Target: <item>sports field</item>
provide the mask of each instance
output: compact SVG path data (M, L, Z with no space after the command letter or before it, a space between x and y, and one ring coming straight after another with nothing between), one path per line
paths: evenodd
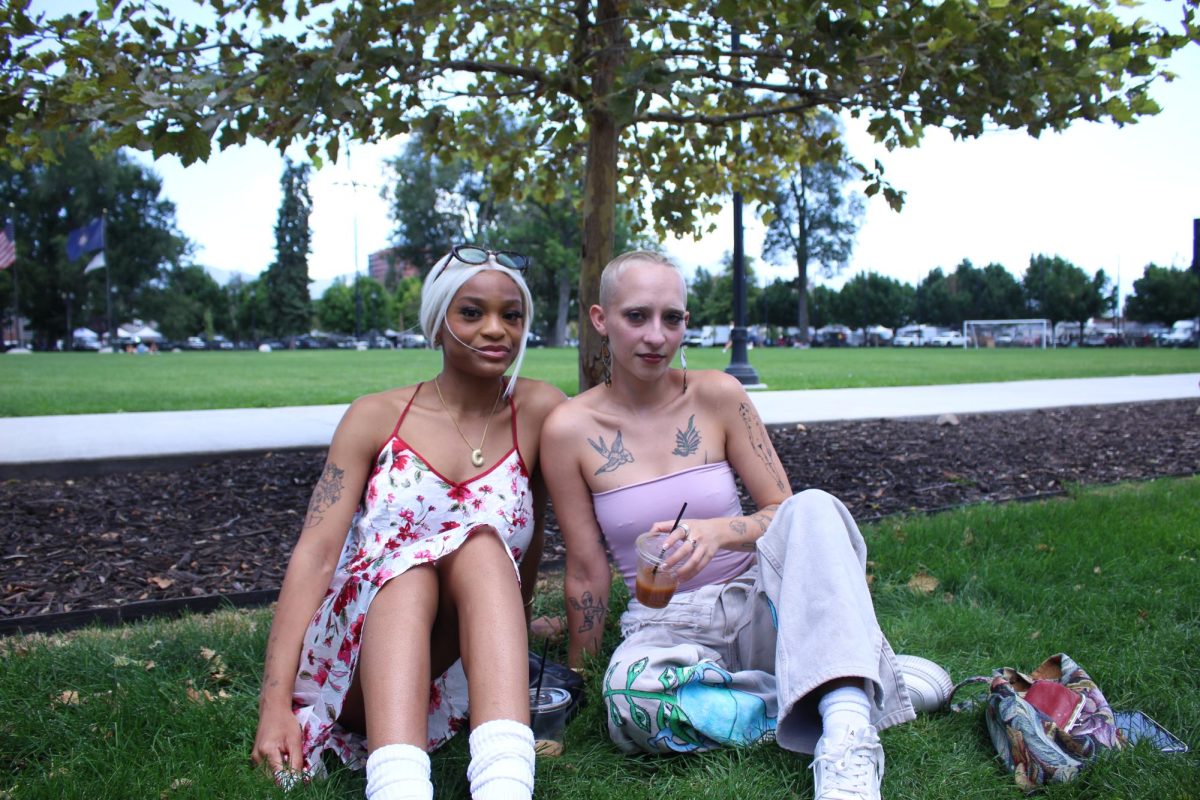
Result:
M334 404L349 402L358 396L431 377L440 367L440 353L429 350L364 351L327 350L283 352L189 352L142 355L79 353L49 353L0 357L0 416L8 416ZM923 385L1040 379L1200 372L1200 351L1167 349L962 350L958 349L758 349L750 351L750 363L770 390ZM578 353L574 348L531 349L521 374L553 383L571 396L578 391ZM687 354L691 369L725 369L731 357L719 348L691 348Z

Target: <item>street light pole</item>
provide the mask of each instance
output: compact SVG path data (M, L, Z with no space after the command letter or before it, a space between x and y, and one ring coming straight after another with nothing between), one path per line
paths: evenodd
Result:
M743 234L743 204L741 192L735 190L733 197L733 218L734 234L733 257L733 327L730 333L731 341L731 361L725 372L737 378L744 385L762 386L759 376L748 360L747 353L746 309L746 278L744 261ZM739 31L735 28L732 33L733 62L735 71L739 71L737 53L740 46Z

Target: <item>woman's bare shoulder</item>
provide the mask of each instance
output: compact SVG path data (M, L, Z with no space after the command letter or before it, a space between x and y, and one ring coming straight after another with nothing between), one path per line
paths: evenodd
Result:
M590 421L596 415L598 399L602 396L599 391L605 387L597 386L568 399L557 406L547 418L545 427L548 434L567 433L577 429L580 425Z
M694 389L701 401L707 404L717 404L722 408L728 403L746 399L748 396L740 381L735 377L719 370L701 370L690 372L688 377L689 391Z
M540 380L524 378L518 378L514 393L518 406L530 409L541 417L545 417L557 406L564 403L567 399L565 394L556 386Z

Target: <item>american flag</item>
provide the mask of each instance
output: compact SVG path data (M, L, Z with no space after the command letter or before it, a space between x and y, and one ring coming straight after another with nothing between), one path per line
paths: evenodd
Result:
M0 233L0 269L5 269L14 263L16 258L15 235L15 230L12 221L8 221Z

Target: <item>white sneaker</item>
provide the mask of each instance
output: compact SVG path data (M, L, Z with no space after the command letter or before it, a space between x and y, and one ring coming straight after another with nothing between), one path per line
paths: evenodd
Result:
M876 729L870 725L858 729L838 728L826 729L818 742L811 767L814 773L815 800L879 800L885 757Z

